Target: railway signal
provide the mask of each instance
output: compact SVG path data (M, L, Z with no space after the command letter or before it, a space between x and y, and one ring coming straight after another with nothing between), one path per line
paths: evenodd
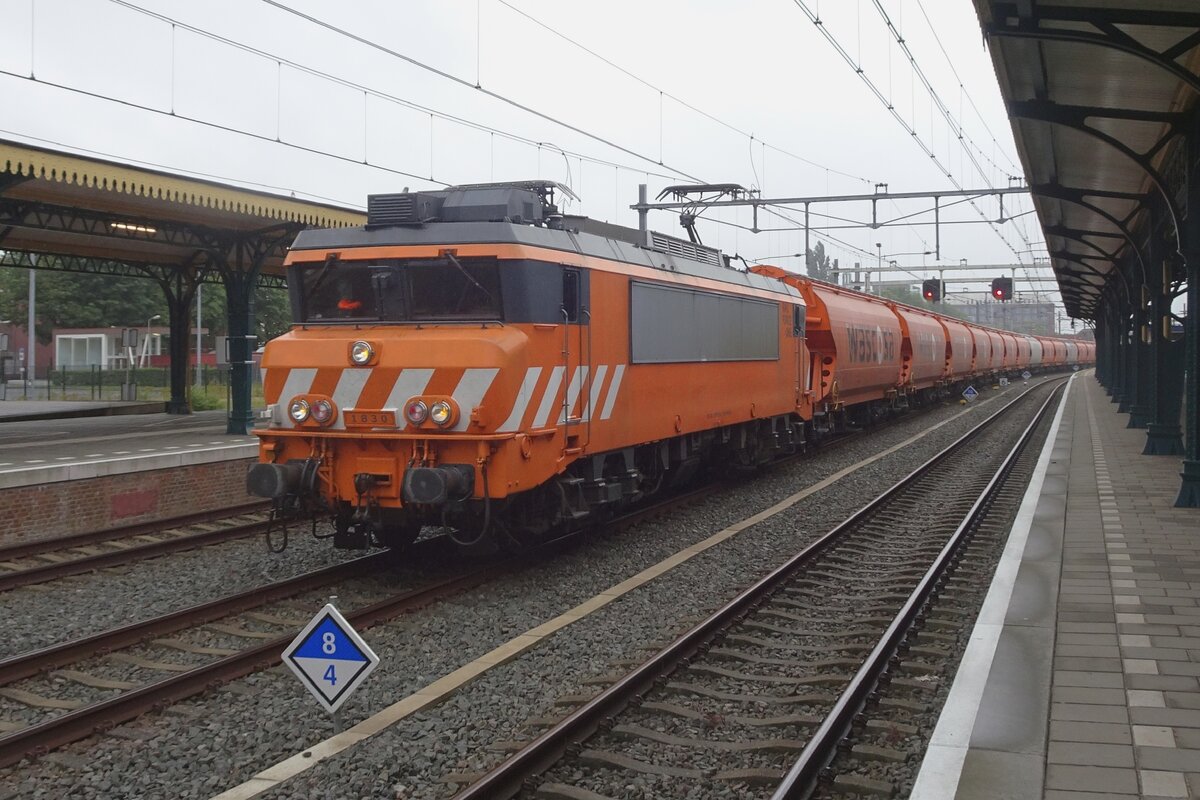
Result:
M941 281L937 279L929 279L923 281L922 288L922 295L925 300L929 302L939 302L943 295L943 286Z
M1001 301L1007 301L1012 299L1013 295L1013 282L1011 277L1000 277L993 279L991 286L992 296Z

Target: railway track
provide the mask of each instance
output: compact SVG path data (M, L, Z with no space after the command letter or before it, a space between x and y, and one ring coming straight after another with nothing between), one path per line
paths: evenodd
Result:
M127 563L258 534L266 529L270 503L262 502L186 515L169 519L7 546L0 549L0 592Z
M263 613L255 610L309 592L367 575L389 566L390 554L384 551L90 636L0 660L0 768L33 757L279 663L280 654L307 620L306 611ZM588 530L558 538L522 555L520 559L492 559L420 588L385 597L356 601L339 588L340 605L353 605L355 610L342 613L361 630L481 584L552 555ZM169 675L145 684L90 674L70 666L102 656L138 669ZM702 487L636 510L611 521L606 528L619 529L707 496L712 487ZM416 542L409 556L414 560L430 560L448 544L444 536ZM91 691L99 697L85 702L52 691L44 682L71 683L75 693ZM218 642L162 638L195 628L217 634ZM229 640L253 640L259 643L233 651ZM126 654L128 648L153 649L153 653Z
M367 574L385 565L387 553L379 553L88 637L0 660L0 767L66 744L278 663L279 654L306 620L307 611L265 613L253 611L281 600ZM512 569L511 562L495 562L416 590L391 597L357 602L347 618L363 629L445 596L461 592ZM169 675L147 684L95 675L70 667L104 654L134 668ZM712 486L704 486L634 511L610 522L605 528L621 528L711 495ZM82 700L37 690L39 679L72 684L75 694L91 689L98 697ZM162 637L200 627L220 635L218 642L169 640ZM550 556L575 535L551 543L523 556L523 563L532 563L530 556ZM852 434L829 441L824 447L831 449L858 438ZM426 539L416 549L440 547L444 542ZM3 719L4 711L20 710L17 722ZM427 554L414 551L413 558L424 559ZM137 654L121 652L131 647L141 651ZM246 638L258 643L244 648ZM231 640L240 640L235 652Z
M794 798L821 792L889 795L896 786L888 779L887 765L910 757L897 743L914 727L903 720L928 710L937 685L932 662L951 658L937 601L969 576L964 561L989 538L1002 542L1013 500L1021 494L1017 479L1037 458L1021 457L1062 384L1057 383L1017 438L996 423L1048 393L1034 386L830 532L627 674L608 677L609 687L593 695L561 699L574 709L558 720L533 720L528 727L545 731L529 742L496 745L516 753L455 795L457 800L522 796L576 800L625 796L682 797L702 785L724 784L722 796ZM844 774L836 777L828 770L831 763Z
M370 589L346 590L344 584L385 568L389 554L381 552L80 639L0 660L0 768L96 733L219 685L279 663L280 654L306 621L309 609L296 609L300 595L339 585L343 602L355 609L345 614L355 625L365 628L484 581L498 572L499 564L487 564L397 595ZM428 558L446 543L432 538L413 547L413 558ZM160 677L147 683L110 677L113 664L131 674L150 673ZM110 668L87 670L67 668L103 656ZM191 635L165 638L186 630Z

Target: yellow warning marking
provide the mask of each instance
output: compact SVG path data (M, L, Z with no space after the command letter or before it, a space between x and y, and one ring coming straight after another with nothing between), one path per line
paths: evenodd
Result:
M436 705L488 670L533 648L545 638L590 614L748 528L785 510L858 470L907 447L973 410L977 410L995 398L990 398L887 449L843 469L752 516L731 525L696 544L690 546L604 591L550 620L520 635L366 719L340 734L331 737L260 772L250 779L215 796L210 800L251 800L324 760L426 708Z

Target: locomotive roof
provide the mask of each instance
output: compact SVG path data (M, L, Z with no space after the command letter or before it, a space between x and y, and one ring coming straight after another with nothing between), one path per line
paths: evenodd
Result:
M786 295L792 303L803 304L799 291L779 281L723 265L724 257L710 248L687 247L692 243L651 232L644 232L582 217L564 217L562 229L507 222L428 222L420 226L367 226L300 231L291 251L368 247L474 244L515 244L573 253L662 270L668 273L689 275ZM703 256L716 253L718 263L708 263L686 256L690 249ZM648 243L663 243L662 249L640 245L639 239Z

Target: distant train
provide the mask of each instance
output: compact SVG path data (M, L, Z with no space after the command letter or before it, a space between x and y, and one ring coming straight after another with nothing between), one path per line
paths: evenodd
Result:
M488 542L519 549L588 518L602 518L714 465L753 468L835 431L905 407L955 395L973 380L1094 362L1092 342L1028 336L991 329L761 265L741 272L717 250L677 238L558 213L552 182L459 186L441 191L370 196L365 227L301 232L286 259L295 327L267 345L262 361L270 421L259 430L260 460L247 475L248 492L272 500L284 519L331 517L336 548L405 547L425 525L444 526L463 547Z

